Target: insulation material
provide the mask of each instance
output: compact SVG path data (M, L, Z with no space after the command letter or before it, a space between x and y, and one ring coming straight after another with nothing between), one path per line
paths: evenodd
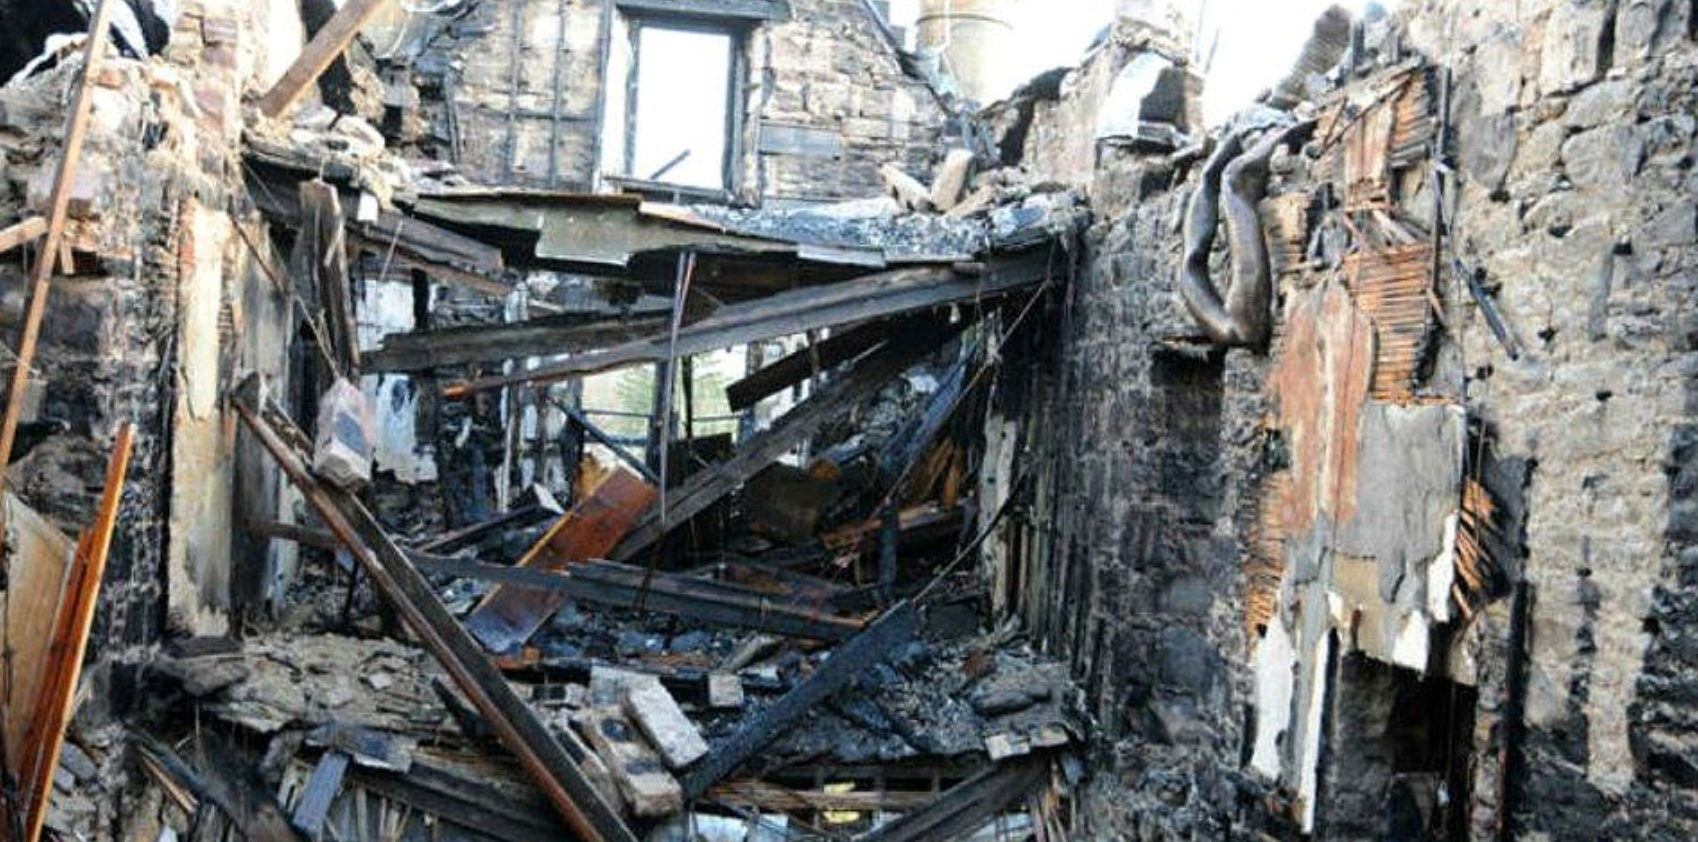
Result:
M363 393L346 379L339 379L321 396L312 470L320 477L344 489L355 489L370 482L376 432L370 408Z

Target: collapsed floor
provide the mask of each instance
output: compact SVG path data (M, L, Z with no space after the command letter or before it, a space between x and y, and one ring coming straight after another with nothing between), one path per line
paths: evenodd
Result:
M1698 217L1690 190L1698 14L1688 2L1561 0L1483 8L1432 0L1361 20L1328 11L1294 69L1222 128L1203 130L1194 51L1172 19L1132 2L1083 62L980 110L865 4L740 0L657 11L654 0L383 9L387 4L108 3L83 43L1 23L4 66L30 64L0 92L0 320L21 331L5 429L5 839L269 839L1688 839L1698 826L1690 662L1698 375ZM641 133L607 142L613 34L664 25L729 34L751 84L711 189L631 172Z

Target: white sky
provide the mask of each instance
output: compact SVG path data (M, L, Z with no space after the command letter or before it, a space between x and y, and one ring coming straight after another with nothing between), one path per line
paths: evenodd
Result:
M1205 56L1217 32L1219 43L1206 79L1205 111L1210 124L1221 121L1249 103L1290 69L1320 14L1334 2L1359 15L1372 0L1170 0L1193 25L1202 17L1200 52ZM1015 85L1051 68L1076 65L1098 33L1112 21L1116 0L1023 0L1015 22L1024 49L1008 58L1018 66L1009 71ZM918 11L919 0L892 0L892 19L899 25L910 26ZM1397 0L1380 0L1381 7L1395 8Z

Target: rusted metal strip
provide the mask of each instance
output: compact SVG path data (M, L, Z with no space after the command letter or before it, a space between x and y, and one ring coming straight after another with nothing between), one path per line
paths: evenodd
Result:
M73 701L115 526L133 445L133 425L126 423L119 429L95 522L80 540L55 623L48 662L49 678L43 683L34 721L22 747L20 793L27 817L23 839L32 842L39 840L67 726L73 712Z
M56 259L51 256L59 255L64 225L68 213L72 187L87 131L92 102L91 89L101 69L115 0L101 0L91 24L85 49L83 71L72 106L63 149L51 193L41 251L43 259L38 260L32 276L30 293L9 387L4 415L0 423L0 493L4 492L7 469L23 405ZM0 544L4 543L5 528L3 509L0 509Z
M487 721L573 831L590 842L635 842L635 836L602 798L577 764L587 751L577 742L562 743L508 684L472 636L459 625L406 556L359 501L343 491L318 482L297 447L307 441L305 435L263 395L263 383L257 375L246 380L233 401L239 415L406 623Z

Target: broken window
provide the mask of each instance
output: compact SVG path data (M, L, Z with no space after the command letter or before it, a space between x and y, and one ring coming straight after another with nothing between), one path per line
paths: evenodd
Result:
M735 96L738 89L740 36L738 30L708 22L624 17L625 38L615 38L607 79L626 79L624 89L614 83L608 92L601 169L614 181L673 187L706 192L715 199L731 189L737 116Z

